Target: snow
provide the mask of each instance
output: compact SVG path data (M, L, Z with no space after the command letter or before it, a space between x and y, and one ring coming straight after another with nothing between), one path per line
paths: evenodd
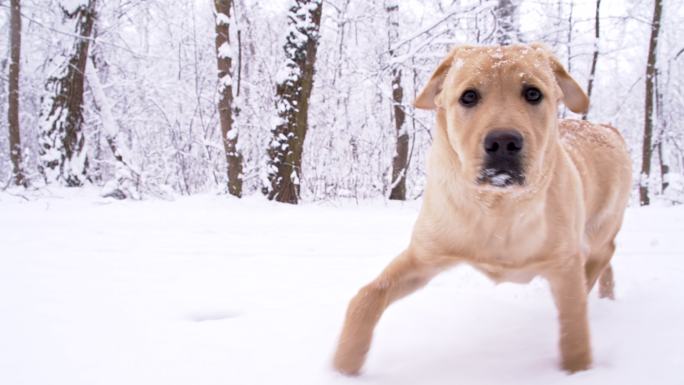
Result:
M224 25L228 25L228 27L231 23L230 20L231 20L229 16L223 13L217 13L216 16L216 25L219 26Z
M301 77L301 72L298 66L291 60L287 59L287 63L279 69L276 74L276 78L275 80L277 84L285 84L288 80L293 82L297 80L300 75Z
M220 92L224 92L222 91L227 87L232 85L232 78L230 74L226 74L219 79L219 84Z
M454 60L450 69L450 70L454 72L459 71L462 69L465 63L463 59L459 58L455 59L457 60Z
M236 127L232 127L226 134L226 139L232 141L236 140L238 136L238 130Z
M52 189L24 197L0 192L0 312L0 384L317 384L349 385L354 384L681 384L684 361L684 308L682 304L684 261L684 207L629 208L614 262L617 301L611 302L592 294L589 305L595 368L570 376L558 369L556 313L546 283L538 279L527 285L502 284L497 286L470 268L458 268L440 275L424 289L390 307L379 324L363 375L356 379L334 374L329 365L347 302L360 286L373 278L406 244L420 203L374 202L280 205L255 196L240 200L222 195L205 194L168 201L118 201L98 197L96 190Z
M232 53L232 49L231 45L227 42L225 42L218 48L217 56L221 59L232 59L233 55Z
M64 8L67 12L71 13L75 12L77 8L81 7L85 7L89 4L87 0L60 0L59 5Z
M674 172L670 172L665 175L665 180L669 185L665 191L665 198L672 202L682 204L680 203L684 203L684 175Z
M495 175L490 178L492 185L497 186L505 186L511 178L510 174L505 173L501 173Z
M510 174L506 172L502 172L496 169L490 168L483 170L482 177L489 181L493 186L502 187L506 186L512 178Z

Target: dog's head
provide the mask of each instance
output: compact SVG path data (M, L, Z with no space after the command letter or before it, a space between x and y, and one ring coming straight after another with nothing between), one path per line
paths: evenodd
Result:
M446 140L457 156L458 172L467 179L478 185L501 187L534 185L548 167L549 153L558 139L557 108L560 100L573 112L585 112L589 103L585 93L554 56L543 46L534 44L499 47L459 47L451 51L434 72L426 87L421 91L414 103L417 108L438 110L438 116L446 132Z

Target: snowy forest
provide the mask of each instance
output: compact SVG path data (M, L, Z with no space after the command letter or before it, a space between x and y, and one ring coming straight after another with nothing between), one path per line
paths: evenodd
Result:
M261 194L281 202L378 198L409 200L421 197L425 176L425 157L431 141L434 114L414 109L411 102L441 58L455 45L544 42L557 56L591 97L591 108L585 117L560 108L561 116L609 123L620 129L629 144L634 165L633 203L649 204L653 199L673 204L684 202L684 5L683 0L402 0L295 0L261 1L248 0L182 1L160 0L0 0L0 189L95 185L104 195L122 199L164 198L213 191L239 196Z
M188 385L409 385L478 384L581 385L682 384L684 305L684 0L0 0L0 365L0 385ZM540 43L544 61L518 62L483 81L494 101L518 101L500 104L475 125L470 114L418 109L413 103L419 93L433 102L445 70L430 77L448 52L459 45L511 45ZM590 97L589 110L579 115L559 102L558 117L610 124L623 135L630 154L614 145L620 139L610 127L585 135L588 122L569 122L577 138L562 137L564 147L545 139L547 151L535 164L536 186L522 179L525 159L514 119L553 127L554 100L562 95L573 111L583 111L587 102L563 67ZM466 176L451 173L459 146L442 148L454 131L469 136L480 153L506 149L511 166L502 175L482 162L480 175L494 182L466 194ZM559 86L535 116L542 93L522 72L549 63L546 84ZM478 86L458 80L449 91L465 112L467 93L478 99ZM486 144L493 133L509 142ZM566 128L537 135L554 138ZM446 122L473 130L444 129Z

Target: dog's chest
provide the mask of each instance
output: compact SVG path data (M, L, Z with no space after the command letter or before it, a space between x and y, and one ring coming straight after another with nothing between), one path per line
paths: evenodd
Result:
M469 259L469 263L482 272L495 282L505 282L527 283L537 275L539 265L544 263L545 258L540 254L546 240L545 227L541 221L536 223L527 223L494 229L490 229L488 236L483 236L479 245L475 245L473 252L473 258ZM481 229L483 235L488 234Z
M456 227L454 236L458 238L459 248L465 249L465 259L490 276L500 277L504 280L523 281L532 279L520 271L526 270L529 266L537 263L548 239L546 222L540 214L532 211L503 214L495 218L484 216L475 216L470 220L463 224L460 230Z
M497 283L505 282L524 283L530 282L538 273L538 269L535 269L533 265L520 268L509 268L494 264L482 263L471 263L475 268L489 277L489 278Z

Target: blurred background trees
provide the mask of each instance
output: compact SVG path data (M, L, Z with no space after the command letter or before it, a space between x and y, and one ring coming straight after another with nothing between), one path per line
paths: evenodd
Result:
M655 200L684 202L684 55L683 0L620 1L576 0L435 0L427 1L293 0L265 1L243 0L170 1L22 0L0 0L0 72L0 187L29 184L38 189L51 185L94 185L110 196L120 198L160 197L219 190L239 197L264 191L271 199L292 203L304 200L387 198L414 199L421 196L425 177L425 156L430 143L434 115L413 109L410 104L442 56L456 44L504 44L543 41L555 52L579 81L591 89L592 103L588 119L612 124L622 131L632 151L635 172L634 201L646 204ZM568 111L561 107L562 116L579 118Z

